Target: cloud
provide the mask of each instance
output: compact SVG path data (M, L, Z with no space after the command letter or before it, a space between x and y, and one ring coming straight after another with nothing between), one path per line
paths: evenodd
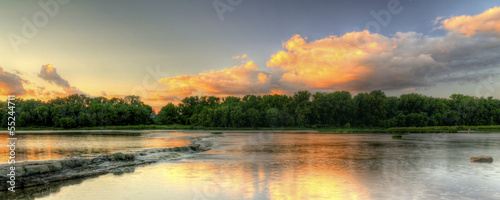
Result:
M212 71L195 75L184 75L166 78L160 80L159 83L165 84L167 88L162 95L157 94L154 98L156 99L169 100L177 100L183 97L194 95L235 95L256 94L269 93L271 88L271 80L272 76L268 73L260 70L254 63L253 61L248 61L241 65L217 71Z
M479 33L490 33L500 35L500 7L494 7L480 14L473 16L465 15L454 17L447 19L442 22L443 28L465 34L466 38Z
M4 71L4 70L1 66L0 69L0 95L23 95L27 93L28 92L24 89L23 84L24 80L19 77L18 75Z
M442 19L445 17L440 16L438 17L431 22L433 23L431 24L436 25L442 22Z
M24 74L16 69L13 70L15 74L19 75L23 75Z
M75 87L72 86L68 88L63 88L63 89L66 93L67 94L84 94L88 96L90 95L87 94Z
M474 27L476 32L489 32L498 34L465 34L459 27L460 31L450 30L444 36L436 37L430 37L414 32L403 33L399 32L390 37L370 33L366 31L348 33L340 37L334 36L309 42L297 34L283 44L285 50L271 56L266 66L282 73L279 81L281 86L285 85L296 90L307 89L325 89L359 91L368 91L377 89L388 90L403 90L409 88L430 87L442 82L457 82L461 83L476 82L489 77L499 75L497 70L500 65L500 31L489 27L498 26L500 18L496 15L498 8L494 8L476 16L469 16L470 19L488 21ZM468 26L470 22L464 22L462 27ZM449 19L458 19L467 18L462 16ZM447 19L441 23L445 24L451 21ZM470 27L463 30L473 30Z
M51 65L53 64L44 64L46 65L42 65L42 67L38 76L46 81L47 81L50 83L52 83L64 88L69 88L70 86L67 80L63 79L57 72L56 69Z
M283 44L287 51L281 51L272 56L266 65L274 70L278 70L283 72L280 81L293 87L298 89L317 88L329 88L333 85L342 84L358 79L363 75L371 72L370 68L360 63L360 60L366 59L367 55L377 52L389 45L390 40L378 34L370 34L368 31L348 33L341 37L333 36L308 43L305 39L298 35L293 36L290 40Z
M44 64L46 65L42 65L42 67L38 76L44 80L50 83L52 83L61 87L62 87L66 94L86 94L77 88L73 86L70 85L68 81L64 79L57 73L56 68L54 68L52 64Z
M285 95L290 93L287 91L282 90L278 89L272 89L270 92L270 94L275 95L273 94L281 95Z
M401 90L401 91L406 92L413 91L417 90L414 88L409 88L405 89Z
M234 56L231 58L236 59L243 59L248 57L246 56L248 55L244 54L241 56Z
M396 33L390 37L365 31L347 33L340 36L330 36L322 39L311 41L299 35L295 35L282 44L284 49L271 56L265 65L269 68L262 70L251 61L246 61L241 65L226 69L191 75L184 75L162 79L158 82L166 85L167 89L154 95L150 101L178 101L184 97L195 95L213 95L217 96L255 94L290 94L298 90L321 91L347 90L353 92L369 91L378 89L405 92L414 91L420 88L429 88L441 83L457 83L462 84L479 81L498 75L500 67L500 8L495 7L475 16L439 17L433 23L446 31L444 35L432 37L414 32ZM232 57L236 59L246 58L244 55Z

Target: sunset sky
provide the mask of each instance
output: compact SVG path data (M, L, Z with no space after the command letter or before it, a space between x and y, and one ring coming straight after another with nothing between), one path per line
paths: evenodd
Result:
M78 93L94 96L119 97L127 95L140 95L144 101L157 109L169 102L177 102L184 97L192 95L240 96L247 94L292 94L298 90L325 91L347 90L355 93L381 89L391 96L413 92L436 97L448 97L453 93L500 98L500 1L439 1L383 0L377 1L215 0L155 1L41 0L37 1L5 1L0 8L0 98L5 99L10 93L22 98L48 99Z

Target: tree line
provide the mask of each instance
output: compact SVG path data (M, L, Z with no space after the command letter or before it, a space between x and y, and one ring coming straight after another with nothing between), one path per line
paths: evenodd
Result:
M15 112L16 122L16 127L57 127L68 128L121 125L142 125L157 124L164 125L177 124L207 127L328 127L408 127L470 125L500 125L500 100L491 98L480 98L458 94L454 94L447 98L436 98L414 93L404 94L399 97L387 97L383 91L377 90L367 93L359 93L353 97L349 91L338 91L330 93L318 92L313 94L308 91L298 91L291 96L274 94L261 96L251 95L240 97L229 96L222 98L214 96L192 96L182 99L178 106L170 103L161 108L156 119L151 106L144 104L138 96L127 96L123 98L88 97L84 95L72 95L47 101L17 99ZM0 101L0 127L7 127L8 110L6 101Z
M88 97L84 95L75 94L66 97L53 99L46 102L30 99L31 100L17 99L14 101L15 105L15 111L16 127L60 127L65 128L88 127L99 126L122 125L131 125L150 124L154 123L150 116L153 111L151 107L143 103L138 96L127 96L123 98L114 98L108 99L104 97ZM6 101L0 101L0 116L1 120L0 127L7 127L7 117L9 116Z
M480 98L458 94L454 94L447 98L436 98L414 93L404 94L399 97L387 97L383 91L377 90L367 93L359 93L353 97L349 91L338 91L330 93L318 92L312 94L308 91L298 91L293 96L281 95L265 95L261 96L247 95L241 98L232 96L221 98L213 96L193 96L185 98L177 105L170 103L162 108L158 115L156 122L160 124L179 124L209 127L339 127L413 127L436 126L473 125L500 125L500 100L491 98Z

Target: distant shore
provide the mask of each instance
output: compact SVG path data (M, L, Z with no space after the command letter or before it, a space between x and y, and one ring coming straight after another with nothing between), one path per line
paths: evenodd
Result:
M225 128L217 127L206 127L187 125L126 125L124 126L108 126L86 127L82 127L69 129L65 129L57 127L17 127L16 132L20 133L32 131L40 132L41 131L55 131L64 133L87 133L90 131L97 134L139 134L143 131L148 130L208 130L206 131L215 130L246 130L250 131L255 130L298 130L323 132L346 133L464 133L462 132L468 133L470 128L471 133L484 132L500 132L500 125L482 126L439 126L417 127L393 127L389 128L369 127L318 127L314 126L310 127L258 127L254 128L250 127L243 127L237 128L229 127Z

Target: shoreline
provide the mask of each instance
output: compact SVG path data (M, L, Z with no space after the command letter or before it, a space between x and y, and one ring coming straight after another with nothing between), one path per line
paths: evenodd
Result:
M218 135L208 135L190 138L190 143L186 146L179 147L161 148L145 149L130 153L124 153L120 152L93 156L83 156L79 157L50 160L45 160L25 161L14 163L16 176L16 189L24 189L37 186L44 185L67 180L97 176L110 173L125 173L138 166L145 165L161 161L168 161L184 159L192 156L192 154L210 150L210 147L214 145L204 139L222 137ZM5 183L9 178L7 175L10 166L7 162L0 164L0 181ZM6 184L0 184L0 192L7 192L8 188ZM0 197L7 194L9 193L3 193Z
M248 127L240 128L202 127L187 125L145 125L137 126L131 125L129 126L114 126L92 127L83 127L71 129L66 129L50 127L39 127L17 128L16 133L21 134L44 134L45 132L48 134L67 134L76 133L83 134L124 135L139 135L151 131L204 131L208 132L219 131L315 131L319 132L344 133L391 134L420 133L467 133L470 128L470 133L500 132L500 125L480 126L439 126L417 127L393 127L389 128L373 127L264 127L252 128ZM9 132L1 129L0 133L7 133Z

